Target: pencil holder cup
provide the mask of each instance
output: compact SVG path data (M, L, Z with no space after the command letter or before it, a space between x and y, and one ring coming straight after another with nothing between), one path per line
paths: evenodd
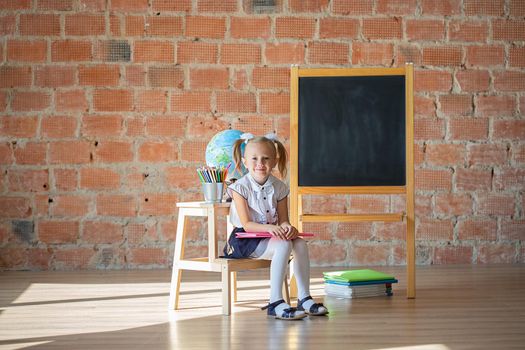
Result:
M204 194L205 202L222 202L224 183L222 182L218 182L216 183L202 183L203 192Z

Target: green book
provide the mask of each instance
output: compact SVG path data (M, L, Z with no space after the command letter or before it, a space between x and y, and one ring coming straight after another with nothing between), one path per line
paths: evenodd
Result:
M348 282L361 282L365 281L388 280L395 279L395 277L391 275L378 271L370 269L362 269L358 270L350 270L340 271L324 272L323 274L325 279L330 280Z

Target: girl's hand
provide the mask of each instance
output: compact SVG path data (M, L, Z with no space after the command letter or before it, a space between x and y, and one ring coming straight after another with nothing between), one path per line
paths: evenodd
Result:
M286 239L288 240L292 240L298 237L299 235L299 233L297 229L288 223L284 223L280 226L283 227L286 231Z
M287 233L286 229L280 226L274 225L267 225L269 226L267 232L271 233L273 236L286 240Z

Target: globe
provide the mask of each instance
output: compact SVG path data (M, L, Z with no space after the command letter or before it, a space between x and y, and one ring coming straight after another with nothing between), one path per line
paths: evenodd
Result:
M228 179L233 178L238 179L248 172L241 163L241 167L242 171L235 170L235 164L233 160L233 145L240 137L244 133L241 131L232 129L228 129L220 132L213 136L206 148L205 160L208 166L221 167L226 167L230 164L228 175ZM242 145L240 150L244 151L244 145Z

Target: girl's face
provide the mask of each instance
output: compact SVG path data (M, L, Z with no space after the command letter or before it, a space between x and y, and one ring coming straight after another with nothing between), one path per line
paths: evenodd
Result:
M255 180L260 184L264 184L270 175L272 170L277 164L275 147L267 142L259 142L255 143L248 143L245 149L244 156L242 159L244 165Z

